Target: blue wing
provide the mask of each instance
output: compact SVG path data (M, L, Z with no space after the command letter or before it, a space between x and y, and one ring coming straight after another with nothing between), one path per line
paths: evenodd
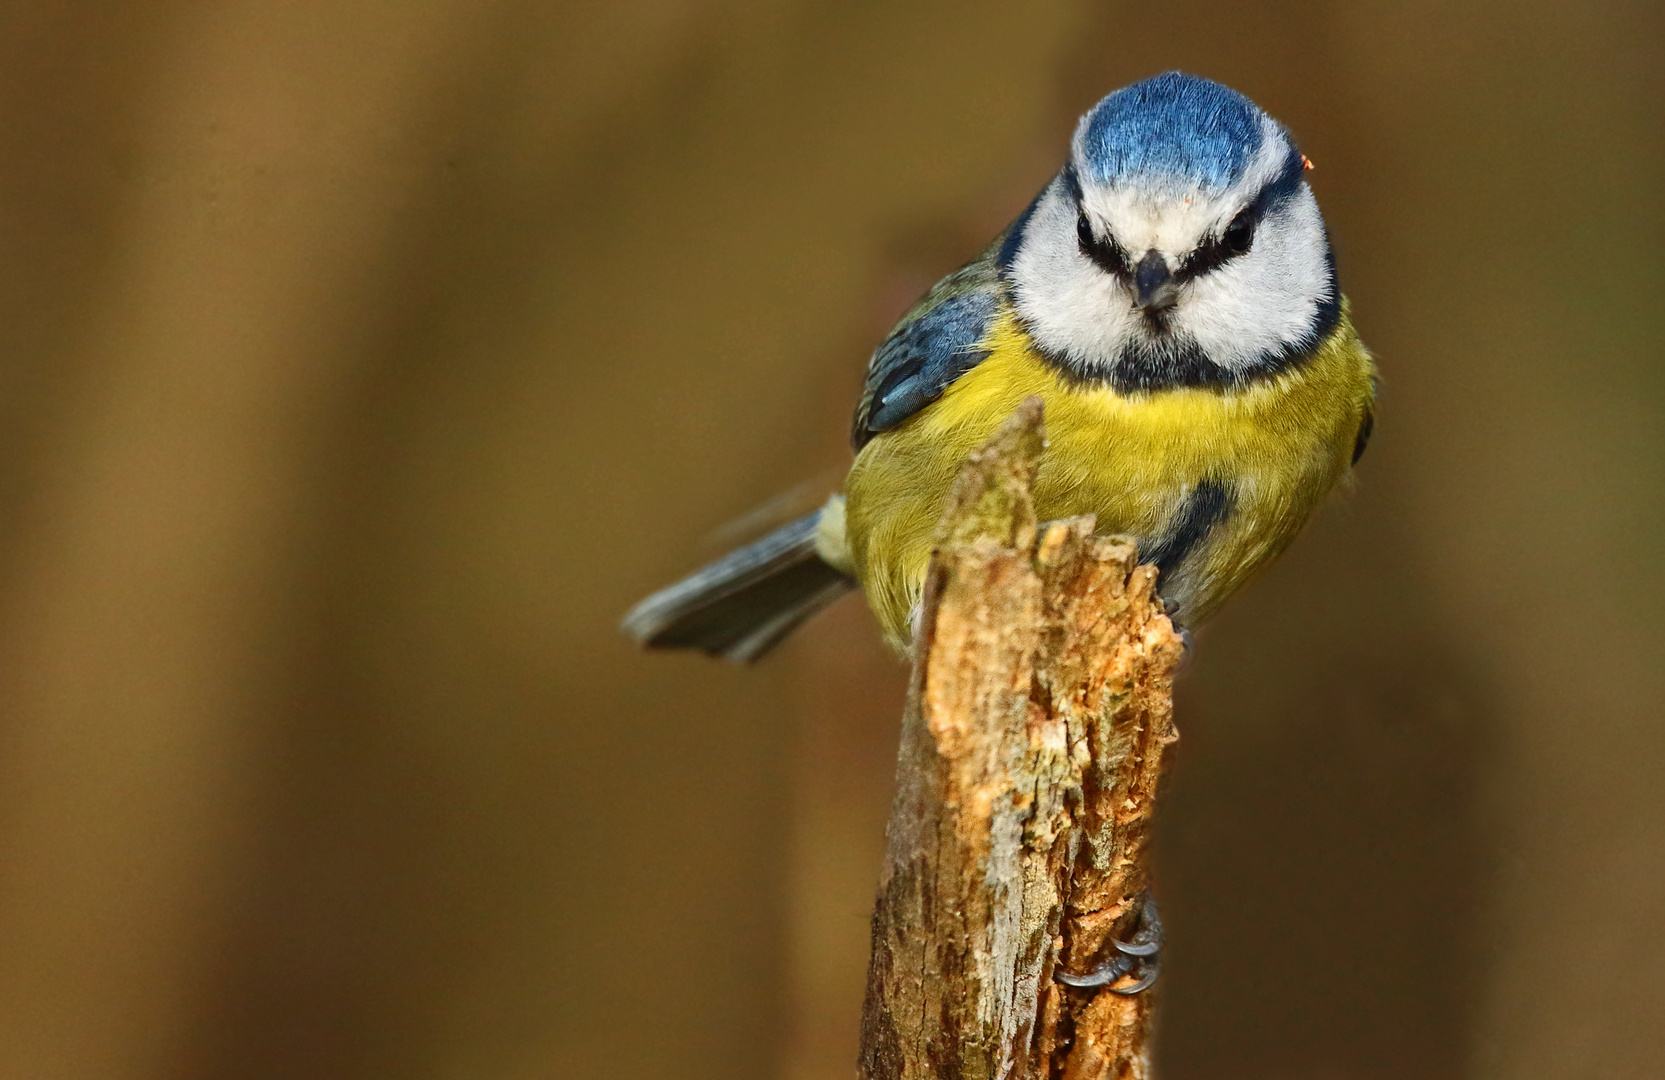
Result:
M965 267L941 281L904 316L871 358L865 389L854 419L851 442L858 451L875 435L895 427L937 399L948 386L990 354L978 347L1005 298L996 260L999 240Z

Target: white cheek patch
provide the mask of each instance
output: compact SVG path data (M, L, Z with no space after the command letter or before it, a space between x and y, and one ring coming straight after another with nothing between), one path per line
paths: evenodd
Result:
M1249 251L1185 285L1170 319L1171 330L1195 341L1212 361L1230 370L1244 370L1269 353L1308 343L1322 303L1333 298L1327 246L1322 221L1312 192L1303 186L1296 196L1263 216Z
M1039 342L1047 350L1064 355L1085 366L1103 370L1140 331L1142 319L1133 307L1133 296L1115 276L1103 270L1080 251L1076 231L1077 212L1062 182L1053 182L1030 218L1011 271L1015 306Z

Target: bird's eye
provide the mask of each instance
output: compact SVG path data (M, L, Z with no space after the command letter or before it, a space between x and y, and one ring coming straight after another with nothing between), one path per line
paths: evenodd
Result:
M1230 252L1240 255L1246 253L1251 247L1254 237L1254 220L1249 210L1244 210L1235 217L1222 235L1222 244Z
M1077 234L1079 246L1084 253L1090 253L1092 248L1097 244L1097 239L1093 233L1090 223L1086 215L1083 213L1078 216L1077 227Z

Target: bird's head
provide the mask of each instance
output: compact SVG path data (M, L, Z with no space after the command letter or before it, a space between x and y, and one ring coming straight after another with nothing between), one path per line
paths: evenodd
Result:
M1245 97L1217 83L1171 71L1108 95L1080 120L1072 140L1069 161L1014 228L1001 257L1019 315L1038 344L1076 377L1107 381L1123 391L1232 385L1291 363L1324 336L1339 317L1339 296L1325 227L1303 172L1308 165L1283 128Z

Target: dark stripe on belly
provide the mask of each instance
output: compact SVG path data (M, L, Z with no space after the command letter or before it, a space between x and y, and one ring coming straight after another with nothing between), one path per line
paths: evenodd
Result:
M1212 530L1230 514L1235 502L1235 496L1225 485L1215 479L1204 479L1198 483L1186 497L1171 519L1165 533L1141 551L1141 561L1155 564L1164 575L1172 571L1205 541Z

